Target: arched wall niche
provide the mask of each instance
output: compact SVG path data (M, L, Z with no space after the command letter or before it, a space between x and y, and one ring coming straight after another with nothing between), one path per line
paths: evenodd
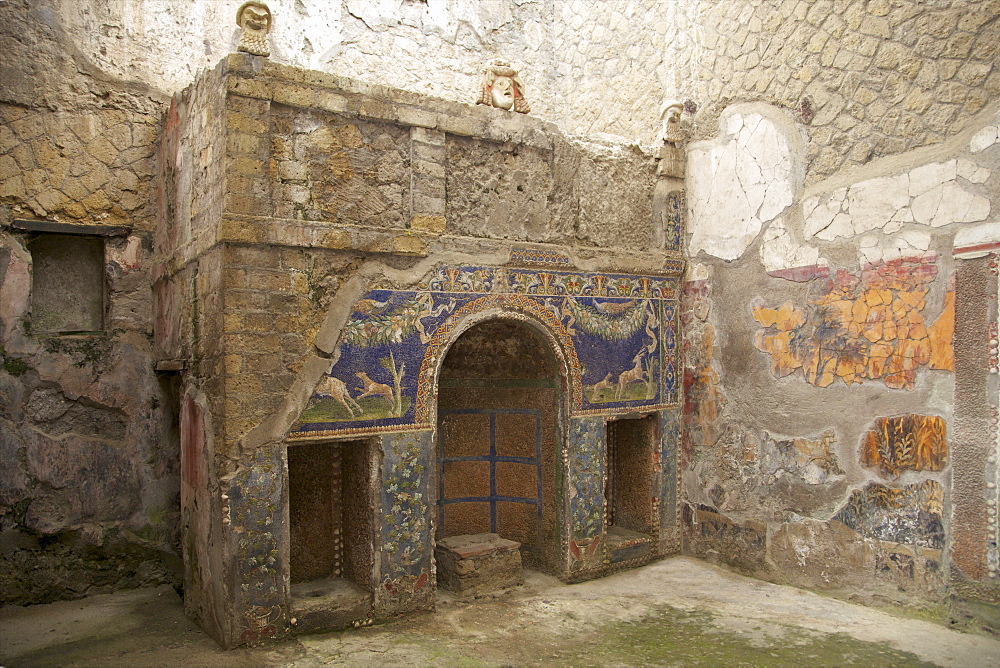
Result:
M556 337L543 323L519 311L493 308L468 316L458 323L437 362L435 404L436 539L459 535L494 533L521 543L522 561L528 566L557 573L562 562L563 493L558 484L565 477L561 469L566 440L567 390L570 385L566 356Z

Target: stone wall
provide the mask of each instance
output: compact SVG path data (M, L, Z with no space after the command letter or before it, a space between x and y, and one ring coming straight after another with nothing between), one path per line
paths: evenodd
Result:
M154 225L154 155L164 105L143 86L112 82L85 67L66 46L64 34L43 5L18 2L0 6L7 53L0 75L0 358L0 443L5 461L0 479L0 602L23 604L75 597L124 587L179 582L177 489L179 477L175 382L154 373L150 263ZM46 234L46 246L72 257L81 235L95 252L77 256L96 280L89 292L81 293L55 269L53 279L33 287L35 240ZM86 332L55 331L42 312L79 311L82 302L88 314ZM15 221L41 219L55 223L46 229Z
M953 1L949 0L823 0L815 2L796 0L737 1L733 2L698 2L698 50L688 94L699 106L694 125L698 138L711 137L720 114L733 103L759 101L782 107L809 132L807 183L833 175L840 169L859 166L881 157L939 143L961 131L1000 91L1000 74L995 65L1000 47L1000 5L994 0Z
M970 257L996 251L998 237L996 3L733 2L705 5L699 21L703 36L701 90L712 92L693 117L688 155L689 265L685 313L684 516L688 550L767 578L881 600L917 599L940 601L957 590L980 601L997 601L994 505L996 438L991 430L969 431L991 408L981 397L956 404L958 387L987 387L987 371L957 364L959 330L974 338L960 341L969 360L987 354L981 331L991 316L973 306L993 284L955 286Z

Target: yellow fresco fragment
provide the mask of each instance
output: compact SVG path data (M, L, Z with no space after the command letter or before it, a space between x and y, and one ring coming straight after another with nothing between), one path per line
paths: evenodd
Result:
M860 278L842 271L820 293L814 293L802 309L787 301L776 309L760 304L753 306L753 317L763 327L755 334L755 347L771 356L773 376L784 377L801 368L806 381L818 387L827 387L839 379L849 385L867 380L881 380L890 388L913 389L919 367L930 364L933 369L953 369L952 339L954 328L954 294L948 292L945 308L933 326L928 327L921 312L931 285L937 276L937 269L933 262L911 259L894 261L863 271Z
M947 464L948 452L945 421L938 416L905 415L899 417L877 418L875 427L868 431L862 446L861 460L863 464L878 468L883 476L896 479L904 471L942 471Z
M955 292L952 290L945 294L945 305L941 313L932 325L928 329L931 350L930 369L936 369L954 371L954 354L953 345L955 310Z

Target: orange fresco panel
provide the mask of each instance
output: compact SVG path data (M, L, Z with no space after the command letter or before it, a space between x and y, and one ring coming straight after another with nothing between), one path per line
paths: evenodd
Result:
M948 292L945 308L933 326L928 327L921 313L929 287L937 275L937 268L931 259L911 259L890 262L863 271L860 279L841 269L824 292L812 295L804 309L797 309L791 301L773 309L758 303L753 309L753 317L763 327L755 335L755 346L772 357L772 374L782 378L800 367L807 382L825 388L839 379L849 385L867 379L883 381L888 387L912 389L918 368L929 363L933 369L954 369L951 344L954 328L954 294Z

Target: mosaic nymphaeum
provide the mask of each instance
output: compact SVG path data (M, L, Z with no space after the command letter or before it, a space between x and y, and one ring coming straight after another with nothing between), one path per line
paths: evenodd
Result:
M838 379L849 385L867 379L883 381L890 388L913 389L918 368L926 365L933 369L954 369L951 342L954 325L954 293L949 291L942 312L933 326L926 325L922 313L926 305L925 299L938 272L932 261L921 260L897 260L864 270L859 278L842 270L801 308L788 301L775 309L758 303L753 310L753 317L762 326L755 338L755 347L771 356L773 375L782 378L801 368L807 383L826 388Z

